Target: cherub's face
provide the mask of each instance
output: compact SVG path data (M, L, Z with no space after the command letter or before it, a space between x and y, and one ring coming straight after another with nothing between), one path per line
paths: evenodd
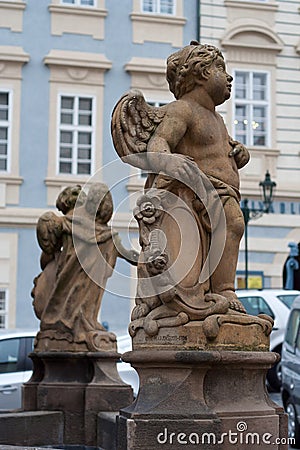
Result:
M226 71L225 63L222 57L217 57L217 58L208 69L209 73L208 79L203 81L203 86L212 99L216 106L221 104L229 98L231 93L231 83L233 79Z

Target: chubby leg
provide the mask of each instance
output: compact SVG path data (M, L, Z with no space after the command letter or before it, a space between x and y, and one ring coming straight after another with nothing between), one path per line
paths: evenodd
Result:
M246 312L237 298L234 288L240 241L243 235L244 229L244 220L242 212L238 203L234 198L230 197L226 202L224 206L224 210L226 219L226 241L224 245L223 253L220 249L220 261L210 278L211 284L211 289L213 293L219 294L227 298L231 303L231 308L242 312Z

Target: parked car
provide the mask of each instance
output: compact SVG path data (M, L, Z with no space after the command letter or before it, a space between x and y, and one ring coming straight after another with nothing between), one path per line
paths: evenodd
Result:
M270 350L281 354L284 337L288 319L291 307L296 297L300 295L300 291L294 290L287 290L279 289L275 290L271 289L266 289L262 290L237 290L237 296L243 304L247 312L252 315L257 315L263 313L271 316L274 320L274 324L270 339ZM281 386L281 362L278 362L273 368L268 371L267 378L268 383L271 388L276 391L279 391Z
M300 448L300 295L294 302L290 313L282 349L282 385L281 392L283 405L288 415L288 436L295 439L295 444L291 447Z
M37 331L27 330L4 330L0 330L0 410L16 409L21 407L21 388L22 384L30 379L32 371L32 361L27 355L32 351L34 339Z
M21 408L22 400L22 384L26 382L30 379L32 372L32 361L27 355L32 352L34 340L37 330L10 330L4 329L0 331L0 411L16 409ZM122 380L128 384L132 385L135 396L138 390L139 380L137 373L129 364L121 361L117 363L118 371ZM131 350L131 339L129 335L117 337L118 349L121 354Z
M139 387L139 378L137 373L130 364L125 362L121 360L117 363L117 367L119 374L123 381L132 386L134 395L135 396L137 395ZM132 341L130 335L125 335L121 336L117 336L118 352L122 354L128 351L132 351Z

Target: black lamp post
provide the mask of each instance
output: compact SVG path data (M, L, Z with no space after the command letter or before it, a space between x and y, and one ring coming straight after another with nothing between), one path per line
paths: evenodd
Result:
M244 235L245 241L245 289L248 289L248 224L249 220L261 217L265 213L269 213L272 204L274 192L276 184L272 179L268 170L265 175L265 179L258 184L262 189L262 195L263 203L264 207L259 209L253 208L249 208L248 203L248 199L244 199L241 209L243 213L245 225L245 231Z

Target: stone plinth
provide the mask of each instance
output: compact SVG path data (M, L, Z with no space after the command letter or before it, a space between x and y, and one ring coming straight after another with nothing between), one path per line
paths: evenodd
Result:
M23 446L46 446L60 446L63 442L64 417L62 412L48 411L30 411L24 412L14 411L10 413L0 413L0 449L2 450L7 447L3 444L9 444Z
M287 436L287 420L282 408L269 399L265 386L265 372L278 360L278 355L270 352L228 351L168 350L148 349L148 350L134 350L123 355L123 359L131 364L138 371L140 378L140 389L136 402L121 411L118 421L118 450L181 449L190 449L199 448L207 450L220 450L237 448L241 450L266 448L271 443L273 449L287 449L287 445L276 444L276 439Z
M221 315L211 315L203 321L192 321L184 325L173 327L165 327L159 328L157 334L148 336L142 328L138 329L133 338L133 350L147 350L150 348L159 350L198 350L211 351L216 350L269 351L269 338L272 328L272 319L264 315L258 316L251 316L247 314L231 314Z
M33 377L23 386L23 410L28 411L62 411L64 415L64 429L63 444L80 444L94 446L98 445L97 426L98 414L102 411L116 411L130 404L133 400L132 388L121 380L117 372L116 363L120 355L115 352L82 353L52 352L36 352L31 355L34 365Z

